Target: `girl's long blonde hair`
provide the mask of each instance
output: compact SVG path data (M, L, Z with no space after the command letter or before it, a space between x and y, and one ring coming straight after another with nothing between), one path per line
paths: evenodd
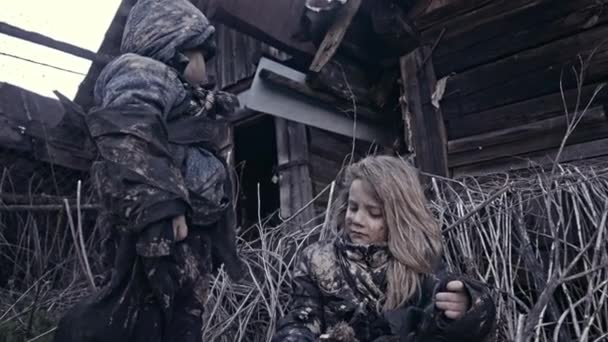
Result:
M438 223L430 211L419 179L417 170L401 159L396 157L384 156L371 156L347 167L342 177L341 190L332 208L332 225L337 229L342 229L346 211L350 184L356 179L367 181L372 187L382 203L384 219L388 230L388 248L391 256L387 270L387 291L384 309L394 309L406 303L408 299L412 297L421 284L421 276L431 272L433 263L441 257L441 231Z

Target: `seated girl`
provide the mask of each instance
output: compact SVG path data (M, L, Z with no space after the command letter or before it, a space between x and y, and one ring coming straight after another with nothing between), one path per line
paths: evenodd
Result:
M495 307L487 289L483 284L447 273L442 266L442 239L440 227L429 210L416 170L399 158L384 156L366 158L348 167L343 178L343 189L334 206L332 224L338 232L338 238L332 241L320 241L303 250L293 274L293 292L288 314L280 321L273 342L335 341L406 341L410 342L455 341L483 341L493 329L495 317Z

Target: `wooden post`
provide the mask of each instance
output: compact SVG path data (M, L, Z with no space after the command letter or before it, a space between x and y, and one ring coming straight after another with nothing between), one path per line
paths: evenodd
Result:
M329 61L333 57L341 43L351 23L361 4L362 0L349 0L343 7L339 9L338 15L326 34L325 37L317 51L313 61L308 69L317 74Z
M309 152L305 125L280 118L275 118L278 168L280 193L280 209L281 215L284 219L288 218L297 213L299 215L292 220L291 229L297 229L314 218L314 208L311 203L313 196L309 164ZM307 205L307 209L302 209Z
M430 47L421 47L400 58L401 74L404 92L401 99L403 116L406 123L406 142L408 139L411 145L407 147L415 154L416 165L424 172L442 176L448 176L447 149L447 143L446 132L441 109L433 106L431 99L437 82L430 56Z

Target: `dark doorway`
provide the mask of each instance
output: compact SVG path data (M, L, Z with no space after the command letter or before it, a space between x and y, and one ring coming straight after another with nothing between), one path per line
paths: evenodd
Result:
M261 115L236 125L234 130L235 152L235 164L239 179L238 218L240 226L245 229L258 222L258 208L262 221L272 216L276 217L277 212L280 205L280 198L279 187L275 177L276 173L277 156L274 117L266 115ZM256 228L250 233L256 236L246 236L247 239L253 239L257 237ZM274 224L272 218L267 224ZM258 183L260 201L258 202Z

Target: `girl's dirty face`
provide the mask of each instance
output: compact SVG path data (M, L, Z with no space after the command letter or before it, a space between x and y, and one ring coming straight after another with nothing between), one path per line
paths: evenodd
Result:
M189 58L189 62L184 71L184 77L190 84L195 85L203 84L207 82L207 75L206 64L205 59L202 52L198 51L187 51L183 53Z
M388 237L385 219L384 218L383 207L381 202L377 197L372 187L367 181L356 179L351 184L349 191L348 205L345 220L345 230L352 243L364 245L386 242Z

